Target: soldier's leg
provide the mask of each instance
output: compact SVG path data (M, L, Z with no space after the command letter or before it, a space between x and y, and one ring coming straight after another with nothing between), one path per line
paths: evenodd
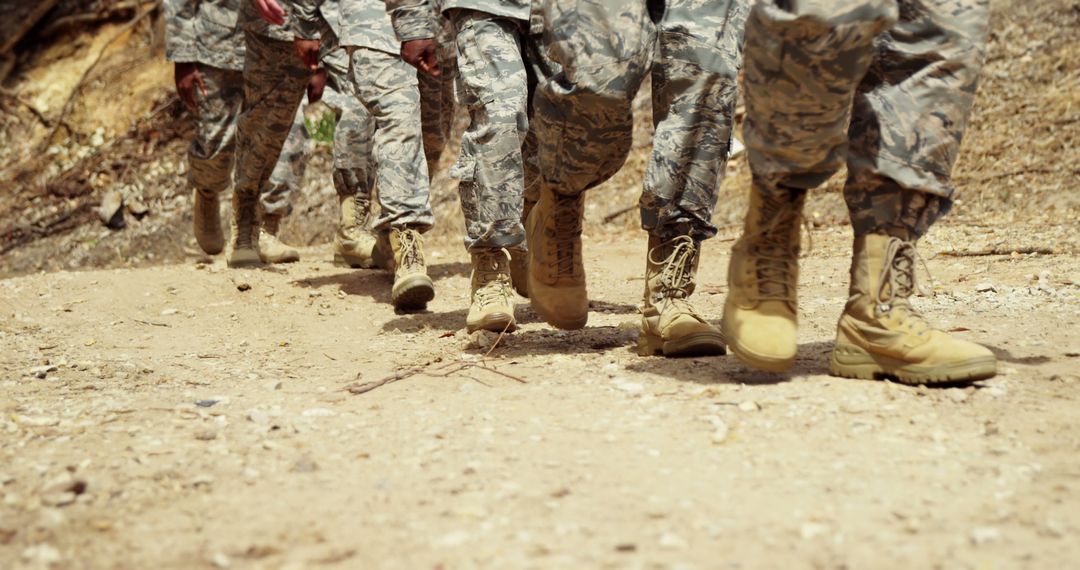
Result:
M243 102L243 78L240 72L221 69L209 66L200 66L199 70L208 91L205 95L197 89L198 114L195 118L196 126L195 135L188 152L189 181L194 189L193 223L195 237L201 248L208 254L219 254L225 246L225 240L220 218L219 195L232 185L235 154L236 125Z
M453 25L437 12L433 15L438 31L436 39L438 43L437 58L441 73L437 78L422 72L417 73L421 97L421 111L424 149L430 177L434 178L441 158L450 138L453 125L455 105L454 91L457 75L457 57L453 34Z
M650 234L646 263L646 286L639 351L642 355L663 354L667 356L722 354L725 350L720 333L698 314L688 300L696 287L696 273L702 241L715 236L712 215L729 151L747 5L744 0L669 0L658 26L658 48L653 61L653 117L656 130L641 200L642 227Z
M997 360L989 350L934 329L910 306L909 297L919 292L915 274L918 256L914 242L950 207L953 190L950 177L975 94L986 41L989 8L987 0L901 0L900 19L879 44L878 53L856 96L850 130L849 173L845 193L855 234L849 301L839 323L837 341L830 367L834 374L864 378L887 376L912 384L973 380L994 375Z
M304 110L308 104L306 100L297 110L290 130L267 185L260 195L261 227L259 241L259 251L261 260L265 263L285 263L299 261L299 250L285 244L278 238L281 220L292 212L291 195L301 190L310 148L310 140L304 122Z
M840 168L846 156L848 124L853 97L873 58L876 38L894 23L898 13L894 0L760 0L753 5L745 30L745 95L747 114L743 134L754 180L743 236L735 245L729 267L729 290L721 326L730 349L743 363L766 370L784 371L794 363L797 345L797 296L800 218L806 190L822 183Z
M366 48L354 48L351 54L351 77L356 93L374 121L373 156L381 212L375 228L389 234L395 277L391 300L399 309L416 309L424 307L434 296L434 286L427 274L421 234L433 225L428 175L423 149L420 115L420 99L415 70L396 55Z
M257 209L260 189L266 187L294 120L296 111L302 99L310 74L295 55L291 42L273 40L247 31L244 77L244 109L239 121L236 180L234 196L234 233L231 241L230 266L259 264Z
M460 67L459 84L460 101L469 111L470 123L462 137L461 154L451 173L458 180L462 211L466 225L466 247L473 256L472 292L467 324L469 330L487 329L498 332L515 328L508 248L518 247L525 240L521 217L525 185L522 149L528 129L528 76L522 54L523 37L521 25L510 19L470 10L459 10L452 14Z
M533 4L544 27L538 51L544 72L533 101L533 127L537 135L540 178L539 200L527 220L529 252L528 287L533 309L548 323L560 328L573 329L584 327L588 319L588 298L581 249L581 235L584 212L584 191L606 181L623 165L632 143L632 102L649 67L656 33L645 0L545 0Z
M340 210L340 219L334 242L335 263L356 267L371 268L376 265L373 254L377 239L370 229L375 175L372 158L374 120L356 95L349 74L349 57L346 48L338 48L323 58L323 65L327 71L327 84L322 101L334 111L338 118L335 133L333 155L333 182L338 195Z

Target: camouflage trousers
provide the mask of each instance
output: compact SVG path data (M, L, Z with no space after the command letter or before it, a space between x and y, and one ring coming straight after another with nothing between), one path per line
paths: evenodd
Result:
M717 230L711 221L730 148L739 71L741 66L743 33L749 4L747 0L667 0L657 24L657 42L652 65L652 98L655 133L640 203L642 227L665 241L686 234L699 241L714 237Z
M275 40L246 31L246 55L243 75L244 91L243 111L239 118L237 130L237 155L235 192L242 195L256 195L261 187L266 189L294 121L311 74L294 53L292 42ZM272 201L262 200L264 212L271 215L288 213L288 193L287 189Z
M196 123L195 136L188 151L189 181L194 188L206 193L220 194L232 186L236 161L236 141L237 125L243 104L244 88L243 74L238 71L227 70L199 64L199 70L207 90L206 94L196 91L198 114L195 118ZM264 210L275 212L289 209L288 191L270 184L266 186L260 194L260 204ZM278 164L279 168L288 164L288 157L283 156Z
M846 163L848 171L845 195L856 234L887 233L906 239L918 238L951 207L951 173L976 91L988 26L988 0L760 0L752 9L746 31L746 142L757 189L783 196L820 185Z
M377 180L380 212L374 228L381 230L408 227L422 232L429 230L435 221L431 208L428 168L424 152L419 90L416 71L397 55L362 47L349 48L348 91L356 97L361 105L355 112L342 114L335 140L335 170L347 169L356 175L356 184L366 184L369 189Z
M321 101L336 115L337 123L333 148L333 181L338 194L344 196L359 195L362 202L370 206L374 187L374 173L369 167L372 131L370 115L354 94L349 76L349 57L346 49L339 47L322 56L321 63L327 74L327 81ZM270 178L270 190L287 193L300 189L305 173L311 142L305 123L304 107L308 104L305 97L304 105L297 113L282 150L280 158Z
M421 101L421 115L424 150L430 176L434 177L439 163L450 138L454 120L455 102L455 88L457 77L457 58L451 22L436 13L433 17L438 27L437 38L438 46L437 59L442 74L437 78L422 72L417 72Z
M525 169L523 150L529 128L530 73L523 55L527 38L523 25L512 19L472 10L456 10L450 15L455 29L458 65L458 100L469 111L470 123L462 137L461 154L450 174L458 180L461 205L466 225L465 245L469 249L514 247L523 244L525 235L521 218L524 205Z

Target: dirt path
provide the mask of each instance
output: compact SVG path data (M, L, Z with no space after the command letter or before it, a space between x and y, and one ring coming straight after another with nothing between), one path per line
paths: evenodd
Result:
M487 349L470 348L462 330L467 293L465 255L449 246L432 253L439 296L425 315L395 315L387 305L388 280L382 273L334 269L325 250L309 250L308 261L279 270L234 272L215 265L45 274L0 281L0 567L109 568L1065 568L1080 558L1080 258L1067 255L944 256L948 250L1039 247L1076 252L1075 227L941 227L925 244L939 295L920 302L940 325L991 345L1001 358L1002 375L975 388L934 390L824 376L835 321L845 296L847 228L816 230L814 251L803 266L801 354L793 375L775 376L748 371L729 357L672 361L634 356L643 237L586 245L594 313L586 331L557 333L537 321L525 304L518 311L526 326L495 349L483 364L528 383L475 366ZM720 316L730 240L709 244L698 302L706 315ZM358 396L340 390L354 380L372 381L419 365L425 371Z

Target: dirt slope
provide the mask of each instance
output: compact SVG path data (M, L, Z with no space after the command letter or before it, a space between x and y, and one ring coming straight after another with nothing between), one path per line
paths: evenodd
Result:
M0 280L0 568L8 568L979 568L1065 568L1080 556L1080 443L1075 426L1080 389L1080 257L1072 255L949 256L988 247L1077 249L1074 226L944 227L924 244L939 295L919 301L941 325L994 347L1003 374L976 387L930 390L823 376L836 318L844 300L849 236L836 228L815 232L815 250L803 266L801 355L791 376L749 372L729 357L672 361L639 358L632 352L640 291L641 237L586 244L593 311L589 328L576 332L552 332L522 305L523 330L503 340L485 359L461 331L467 292L466 262L457 245L432 252L439 297L423 315L395 315L387 304L388 278L382 273L332 268L325 248L309 249L306 262L280 269L240 272L205 264L47 274ZM720 315L729 242L721 240L707 250L699 303L705 315ZM340 389L350 383L376 380L401 372L407 377L358 396Z

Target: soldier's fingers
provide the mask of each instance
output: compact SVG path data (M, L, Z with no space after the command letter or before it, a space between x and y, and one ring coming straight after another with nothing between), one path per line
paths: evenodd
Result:
M203 97L208 97L209 95L208 88L207 88L202 76L201 73L196 73L194 79Z

